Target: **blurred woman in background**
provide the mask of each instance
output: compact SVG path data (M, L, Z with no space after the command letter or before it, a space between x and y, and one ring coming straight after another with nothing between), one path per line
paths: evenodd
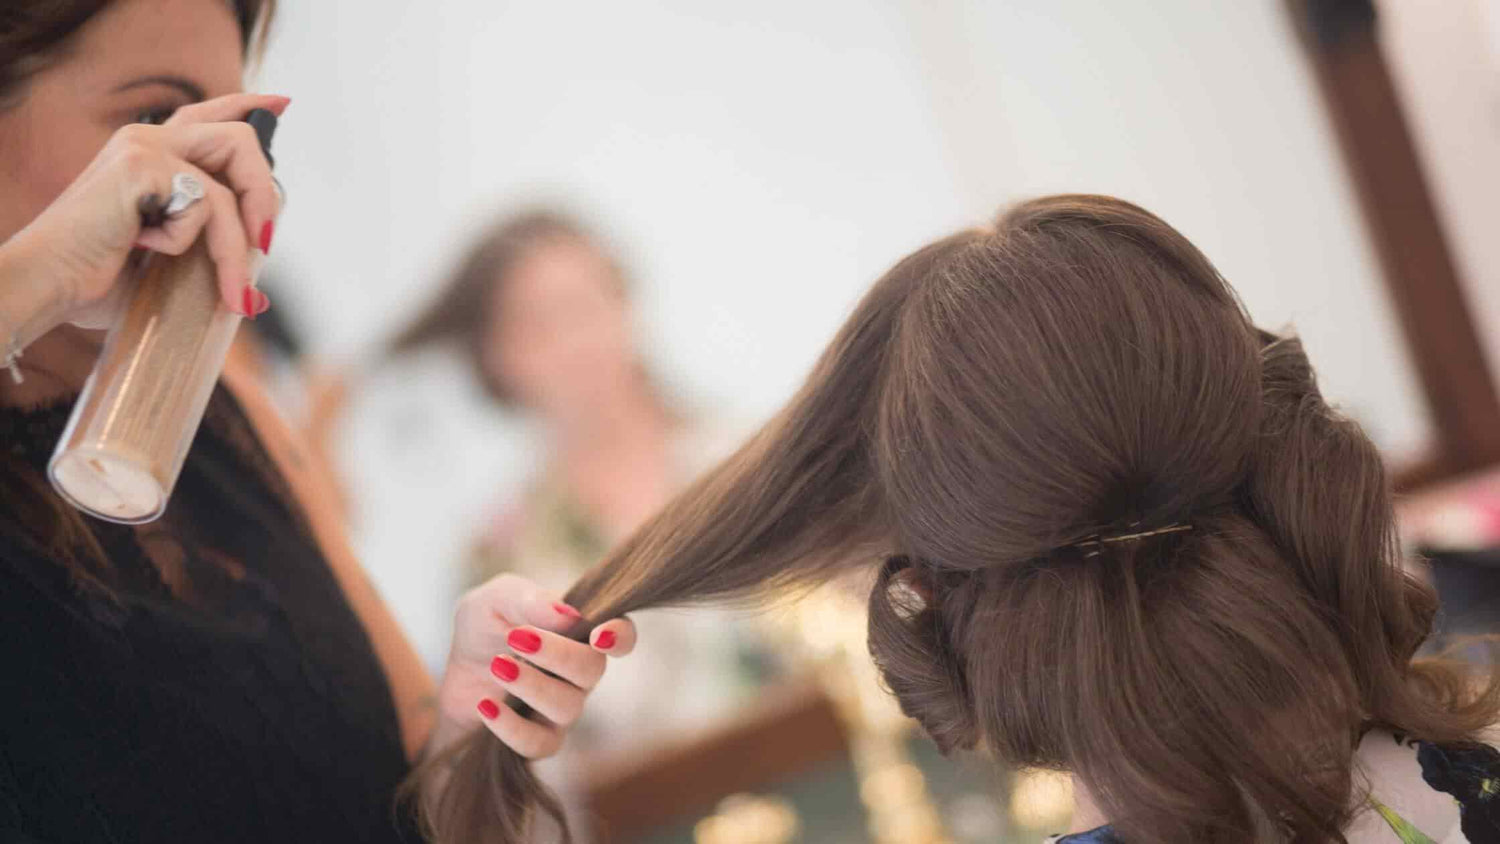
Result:
M514 437L530 452L526 480L489 476L491 509L474 526L473 540L461 560L392 560L407 571L390 573L395 600L440 604L444 597L419 593L446 579L409 576L412 570L460 564L465 586L513 571L544 585L565 586L604 556L733 443L697 417L676 412L652 377L638 347L628 281L619 263L581 223L553 210L531 210L500 220L474 243L437 299L391 342L390 352L398 364L438 347L457 353L473 379L508 420L497 420L490 438ZM676 615L652 614L634 620L643 634L660 645L632 659L646 662L628 676L614 674L595 691L597 703L577 726L569 748L582 756L559 758L553 780L566 789L575 784L565 772L585 772L598 753L636 751L663 733L683 731L723 715L761 679L764 654L742 629L710 614ZM421 439L437 435L437 419Z
M492 531L481 539L470 579L524 565L536 576L564 585L657 510L686 478L674 452L683 426L651 379L637 349L626 281L618 264L581 225L554 211L532 211L501 221L471 248L445 292L390 345L395 356L443 342L464 349L477 379L495 401L534 419L545 455L540 472L525 495L495 516Z

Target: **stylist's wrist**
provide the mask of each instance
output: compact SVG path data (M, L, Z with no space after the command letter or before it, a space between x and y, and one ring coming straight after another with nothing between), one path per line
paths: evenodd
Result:
M473 719L466 709L460 717L454 717L440 701L436 708L436 718L421 753L421 758L427 758L439 754L456 741L467 735L473 729ZM443 673L446 678L452 666Z
M28 227L0 245L0 335L13 335L15 348L23 348L64 322L68 313L79 305L72 281L68 277L67 262L52 250L41 232ZM12 339L8 336L0 336L0 346Z

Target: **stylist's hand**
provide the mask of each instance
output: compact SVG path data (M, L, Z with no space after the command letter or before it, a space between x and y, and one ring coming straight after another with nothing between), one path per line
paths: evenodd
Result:
M268 249L279 204L271 172L252 128L241 120L252 109L263 108L280 115L290 101L285 97L256 94L234 94L180 108L162 125L132 124L117 130L88 166L33 222L3 245L15 277L47 285L50 299L49 322L39 333L65 321L96 328L108 323L112 304L110 295L132 250L138 247L171 254L182 254L206 228L206 246L216 266L221 295L230 309L251 317L268 306L265 297L251 286L251 249ZM160 226L142 227L142 210L154 199L163 205L171 193L174 174L191 173L204 187L206 196Z
M587 695L601 679L608 657L626 656L635 646L635 627L628 619L614 619L591 629L588 643L576 642L558 633L572 628L579 618L578 612L527 579L505 573L470 591L459 603L448 664L439 693L442 720L437 735L455 736L481 723L520 755L537 760L557 752L567 729L581 714ZM535 712L527 719L503 703L509 694L528 704Z

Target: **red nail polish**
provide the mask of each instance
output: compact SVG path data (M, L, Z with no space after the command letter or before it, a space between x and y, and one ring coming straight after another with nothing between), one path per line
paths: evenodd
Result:
M600 650L608 650L614 647L617 641L616 635L613 631L607 630L603 630L596 636L594 646Z
M582 618L580 612L574 608L564 603L558 602L552 605L555 612L566 617L574 619Z
M487 719L492 720L499 715L499 708L497 704L488 699L483 699L478 704L477 709L482 716Z
M255 307L257 303L256 294L256 290L247 283L242 290L240 312L242 316L252 318L256 315Z
M270 248L274 233L274 221L268 220L263 224L260 232L259 245L261 253L268 253Z
M519 665L512 660L502 656L497 656L492 661L490 667L492 674L501 680L507 682L514 682L519 676L520 670Z
M524 653L533 654L540 650L542 643L541 637L532 631L521 629L515 629L508 635L507 640L509 646L518 651Z

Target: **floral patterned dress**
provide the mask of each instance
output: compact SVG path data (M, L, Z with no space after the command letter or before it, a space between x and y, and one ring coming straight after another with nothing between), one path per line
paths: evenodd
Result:
M1355 818L1345 833L1350 844L1500 844L1500 753L1491 745L1441 746L1382 731L1370 731L1361 742L1356 758L1367 789L1366 807ZM1049 844L1123 844L1108 825L1085 832L1048 839Z
M570 732L569 749L589 751L591 759L642 751L718 723L755 699L773 656L768 645L736 612L701 607L689 613L665 609L632 614L640 640L652 643L631 656L631 671L607 673L590 695L590 706ZM489 530L470 551L466 581L475 585L503 572L515 572L561 594L623 538L593 516L556 466L544 463L530 482L496 511ZM669 445L669 470L675 492L738 444L733 430L721 424L698 421L676 427Z

